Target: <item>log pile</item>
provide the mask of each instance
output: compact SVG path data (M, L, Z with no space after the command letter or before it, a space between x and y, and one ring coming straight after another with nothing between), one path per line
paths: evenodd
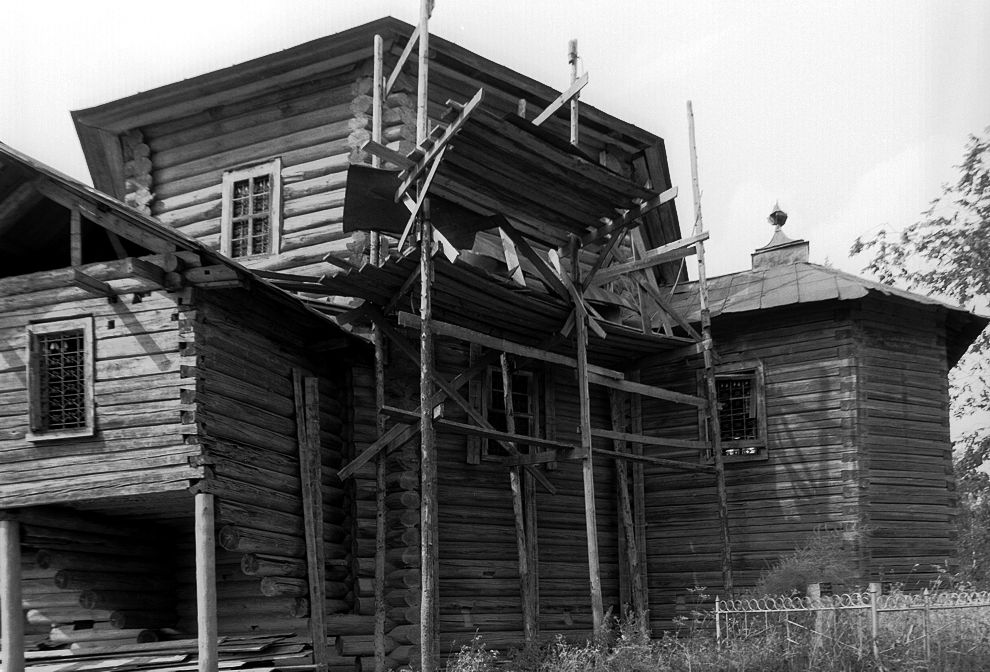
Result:
M153 531L123 525L118 521L56 509L24 509L21 514L23 556L22 569L22 600L28 625L35 627L28 644L85 649L110 645L157 641L160 630L174 627L177 618L172 570Z

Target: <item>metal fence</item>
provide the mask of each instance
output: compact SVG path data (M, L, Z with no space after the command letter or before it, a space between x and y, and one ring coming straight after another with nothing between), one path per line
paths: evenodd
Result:
M715 600L715 623L719 645L730 647L737 643L756 639L779 648L783 655L813 663L815 658L851 661L869 659L877 669L898 668L906 664L924 665L926 669L990 669L990 592L936 592L881 594L880 584L871 584L869 591L821 597L816 586L809 586L808 597L767 597L755 599Z

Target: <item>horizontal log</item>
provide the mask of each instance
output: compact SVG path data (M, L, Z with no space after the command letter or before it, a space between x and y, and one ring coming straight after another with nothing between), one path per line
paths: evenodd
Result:
M177 620L176 612L169 610L154 611L144 610L116 610L111 613L110 622L113 627L118 629L149 628L161 629L174 626Z
M136 643L140 641L149 642L157 641L158 637L155 633L144 629L130 629L126 630L110 629L59 627L53 627L49 635L52 642L60 644L69 644L77 642L97 642L113 640L126 640Z
M126 573L147 573L158 574L162 572L163 564L152 561L129 558L122 558L118 556L95 553L84 553L68 551L58 551L42 549L35 556L36 565L43 569L96 571L110 571Z
M54 607L34 609L30 609L25 613L29 624L59 624L72 623L77 621L110 622L111 610L90 610L76 606L74 607Z
M298 578L307 577L307 568L305 559L257 553L246 553L241 560L241 569L245 575L258 577L281 576Z
M86 590L81 593L79 603L82 608L94 610L99 609L112 610L169 607L174 605L174 596L164 593L137 592L113 590Z
M117 572L70 570L59 570L54 577L54 585L61 589L69 590L104 589L165 591L174 587L174 580L168 576L148 574L129 574Z
M267 597L284 596L299 597L306 596L309 590L308 581L302 578L266 576L262 578L260 583L261 593Z

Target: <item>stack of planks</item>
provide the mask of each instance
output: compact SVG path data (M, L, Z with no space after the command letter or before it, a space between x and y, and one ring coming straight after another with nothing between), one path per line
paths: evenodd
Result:
M148 528L142 529L112 521L55 509L27 509L21 513L24 560L22 567L22 598L28 624L49 627L48 639L52 645L83 649L115 644L156 641L158 630L172 627L177 620L172 572L160 542L161 537Z

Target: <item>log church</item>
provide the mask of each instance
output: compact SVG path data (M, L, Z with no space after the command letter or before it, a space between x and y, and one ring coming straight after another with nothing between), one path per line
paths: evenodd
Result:
M95 184L91 188L0 144L0 641L4 672L133 669L429 670L480 632L489 648L519 648L556 637L590 638L613 615L633 610L658 634L686 612L690 587L722 595L750 590L766 567L823 528L844 533L861 580L918 583L956 562L947 375L988 320L959 308L809 262L809 242L790 239L779 207L749 270L708 278L704 262L705 228L689 185L672 185L663 139L578 100L590 77L576 73L577 44L571 44L571 86L560 92L429 33L427 1L418 27L387 18L251 61L71 114Z

